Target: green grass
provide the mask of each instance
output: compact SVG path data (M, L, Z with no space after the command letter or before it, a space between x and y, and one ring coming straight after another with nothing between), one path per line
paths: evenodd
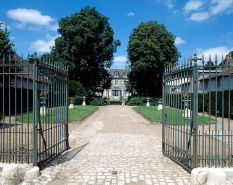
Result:
M69 114L68 122L70 123L73 121L80 121L82 120L98 109L100 108L96 106L88 106L74 105L75 109L69 109L69 111L68 116ZM58 109L53 109L51 115L51 109L49 109L49 114L47 114L46 118L45 116L41 116L41 122L47 122L51 123L51 118L53 123L56 123L56 115L63 115L63 113L59 114L59 112L63 112L65 110L61 108L56 108ZM33 123L33 113L28 114L30 115L23 115L23 122L26 123L28 122L28 118L29 119L29 123ZM57 121L58 122L60 122L60 120L64 120L66 119L58 116ZM19 116L18 118L17 116L17 121L21 122L21 116Z
M162 111L158 111L158 107L156 106L152 106L148 107L144 106L140 106L138 107L134 107L134 110L141 114L146 118L154 122L161 122L162 124ZM168 123L169 123L173 124L173 119L175 125L179 125L176 122L177 119L178 121L178 115L174 109L174 114L173 118L171 117L170 116L171 121L170 119L169 121L169 113L167 117ZM198 116L198 125L202 125L203 123L203 116ZM184 123L183 111L182 110L182 114L180 110L179 115L179 120L181 120L181 115L182 117L182 123ZM204 117L204 123L205 125L209 124L209 117ZM190 122L190 119L185 119L185 123ZM211 122L215 121L215 119L210 118L210 122Z

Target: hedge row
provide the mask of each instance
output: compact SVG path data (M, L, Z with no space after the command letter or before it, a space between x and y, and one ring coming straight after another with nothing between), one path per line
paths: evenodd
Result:
M228 89L224 91L217 91L217 99L216 97L216 93L215 91L204 93L198 93L198 111L200 112L204 111L207 112L211 111L210 112L211 115L215 115L216 101L217 103L217 114L221 114L220 115L224 114L224 116L228 116L228 112L229 104L230 103L230 113L233 113L233 90L230 90L230 94ZM170 106L176 108L181 108L181 105L183 110L184 106L184 103L181 104L181 100L182 94L170 94L172 95L167 95L167 97L166 106ZM191 100L190 102L192 106L193 103L193 95L192 92L189 99ZM224 113L222 113L222 108L224 107ZM204 99L204 105L203 102L203 97ZM229 100L229 95L230 97L230 102ZM221 104L224 103L224 106ZM223 99L222 97L223 95ZM223 100L224 98L224 102Z
M133 106L145 106L147 102L147 97L131 97L133 98L129 98L126 104L126 105ZM158 104L157 100L161 97L149 97L149 100L150 106L157 106Z

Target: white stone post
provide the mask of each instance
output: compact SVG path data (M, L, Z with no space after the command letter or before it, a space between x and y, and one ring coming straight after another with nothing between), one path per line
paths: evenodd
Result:
M16 185L20 184L20 180L19 169L17 164L8 164L10 165L6 165L3 169L1 181L2 181L2 185Z
M83 101L82 106L86 106L86 101L85 103L86 97L83 97Z

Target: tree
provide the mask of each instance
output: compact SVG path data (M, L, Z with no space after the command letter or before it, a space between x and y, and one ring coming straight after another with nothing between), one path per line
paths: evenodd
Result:
M102 15L94 8L87 6L69 17L59 19L59 27L58 32L62 35L55 40L55 45L56 46L52 47L51 54L57 58L61 58L65 60L69 67L69 76L70 80L75 80L80 82L86 88L94 91L100 86L102 79L106 79L109 75L106 71L106 67L110 67L113 63L113 54L116 50L117 46L120 46L120 40L114 40L113 37L114 33L108 21L110 19ZM104 80L107 82L109 80Z
M211 61L207 61L206 66L205 64L204 70L214 70L217 68L212 67L216 65Z
M11 54L13 55L15 53L12 48L14 46L15 46L14 42L10 42L9 33L11 33L7 31L7 27L5 25L5 29L3 31L2 26L3 23L0 22L0 60L2 63L3 55L4 53L5 55L6 61L8 61L8 57L10 53Z
M70 80L69 83L69 96L73 96L73 97L77 95L78 96L87 96L87 93L84 87L82 87L82 85L78 82L74 80Z
M176 37L170 32L166 30L166 26L163 24L159 24L155 21L151 21L144 23L140 23L138 27L134 28L130 35L127 49L128 55L128 62L130 71L128 75L128 83L129 89L132 93L132 89L136 90L139 96L153 96L160 95L162 91L162 76L166 65L177 62L178 58L182 56L181 55L174 44Z

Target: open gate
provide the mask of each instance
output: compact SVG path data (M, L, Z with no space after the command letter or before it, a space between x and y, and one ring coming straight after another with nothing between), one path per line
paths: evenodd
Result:
M190 173L193 168L200 167L233 167L233 127L231 127L233 111L233 86L232 82L233 78L233 61L227 59L223 59L219 66L216 55L214 63L211 60L211 55L206 64L202 55L202 58L197 58L195 53L195 57L191 58L186 62L179 63L179 65L171 65L166 68L163 78L163 136L162 146L164 155L170 158L179 164Z
M40 167L42 167L57 156L67 149L69 145L68 140L68 84L68 68L62 64L46 59L42 59L36 55L36 52L34 57L30 59L32 61L31 64L21 58L16 53L12 58L10 54L6 59L5 55L0 62L0 93L1 97L0 112L0 162L31 163Z

